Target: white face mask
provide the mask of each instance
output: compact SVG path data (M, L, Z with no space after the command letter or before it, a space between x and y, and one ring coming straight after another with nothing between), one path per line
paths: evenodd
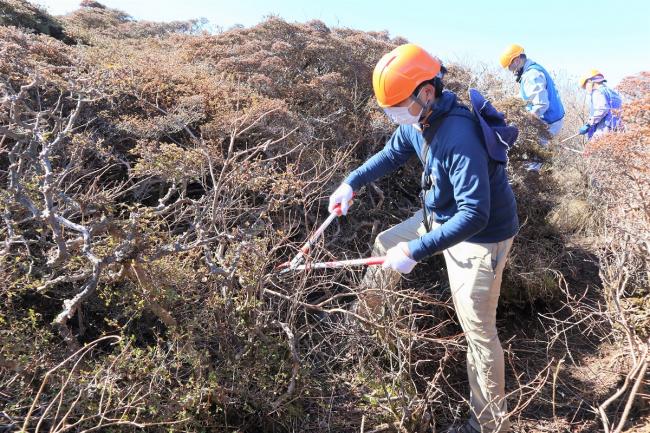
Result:
M409 110L415 101L412 101L408 106L402 107L389 107L383 108L388 117L393 121L398 124L405 125L418 123L422 114L424 110L424 107L422 107L417 115L411 114ZM420 96L418 95L416 98Z
M413 124L419 121L422 110L420 110L420 113L416 115L411 114L409 110L410 106L405 107L389 107L383 108L388 117L394 122L398 124Z

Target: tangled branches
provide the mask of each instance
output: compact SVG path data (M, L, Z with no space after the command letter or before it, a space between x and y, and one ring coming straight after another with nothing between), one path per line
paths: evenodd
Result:
M325 197L349 170L380 148L392 127L373 103L369 76L377 58L403 40L383 34L329 28L322 23L290 24L274 16L253 28L237 28L217 35L197 34L199 22L163 24L136 22L123 13L88 0L83 9L60 19L67 33L82 43L74 47L10 27L0 27L0 195L2 202L0 277L9 283L0 288L0 380L1 421L28 430L166 429L268 431L422 431L464 417L463 342L449 299L444 266L434 257L395 291L378 288L381 309L372 316L353 312L361 271L345 270L274 275L275 266L292 255L325 214ZM615 315L604 316L601 303L557 288L565 258L564 239L546 225L557 186L544 176L536 181L521 170L521 162L540 150L536 143L545 128L526 117L521 103L504 97L494 102L522 127L522 140L511 155L511 172L526 225L516 249L501 313L512 385L508 396L513 420L541 410L553 415L553 426L594 426L588 411L599 407L572 383L570 368L580 368L582 361L571 345L583 335L602 340L618 329L629 346L631 373L614 400L639 395L648 358L644 317L629 315L632 291L641 287L642 255L616 255L642 246L633 235L610 251L601 278L612 290L605 299ZM417 205L418 165L407 165L391 180L378 181L359 193L353 212L333 225L311 259L367 256L376 234L410 214ZM563 298L565 307L524 322L521 304ZM461 65L451 65L446 84L463 98L474 75ZM603 397L601 414L612 432L625 423L627 414ZM629 191L645 192L631 183L644 172L624 170ZM637 213L626 232L643 232Z

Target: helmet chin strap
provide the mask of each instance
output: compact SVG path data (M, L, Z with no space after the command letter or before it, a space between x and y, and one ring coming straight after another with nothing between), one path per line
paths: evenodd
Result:
M430 104L427 108L425 112L423 109L423 113L420 118L420 122L422 122L429 117L429 116L432 112L431 105L433 104Z
M422 110L419 118L419 122L421 122L423 118L424 119L429 118L427 117L431 114L432 110L431 108L435 99L429 103L425 103L418 97L420 96L413 96L414 101L419 104L422 108Z

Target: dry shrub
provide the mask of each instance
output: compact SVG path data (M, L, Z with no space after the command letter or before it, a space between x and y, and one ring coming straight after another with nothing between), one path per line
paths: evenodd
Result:
M619 90L628 98L622 109L622 115L625 126L625 131L603 135L589 142L585 150L591 180L590 185L602 208L602 227L599 242L600 275L608 308L607 320L611 323L617 341L626 346L625 351L628 364L628 373L618 392L612 395L600 405L599 410L607 431L621 431L633 410L647 417L648 409L648 398L644 387L648 386L647 371L650 343L650 314L647 301L650 290L650 214L648 192L650 188L650 118L647 113L650 106L650 73L644 72L621 81ZM621 405L627 403L622 413L613 414L610 407L614 403Z
M86 1L83 8L61 19L67 31L84 44L72 48L48 37L31 35L14 28L0 28L0 173L3 219L0 279L11 282L0 289L1 309L0 382L8 414L20 425L33 426L37 419L57 432L73 424L79 429L99 427L99 420L81 416L95 412L125 428L148 427L153 430L226 431L225 425L244 431L358 431L361 423L420 429L455 416L462 400L446 371L462 374L460 336L444 291L430 292L444 274L433 258L422 275L406 282L398 293L385 293L386 312L380 317L354 326L338 319L346 316L361 272L297 273L278 279L273 267L291 255L325 214L325 198L347 172L382 147L393 127L372 100L371 73L377 58L404 40L379 33L330 28L318 21L293 25L273 16L253 28L236 28L218 35L196 34L195 23L152 24L134 21L126 14ZM495 98L495 103L522 127L522 139L511 155L511 169L525 226L514 252L519 251L504 302L520 302L555 296L548 275L557 266L559 238L544 222L551 209L547 178L533 179L523 173L522 162L539 151L535 137L544 136L544 126L527 116L520 101ZM367 255L376 233L406 217L416 208L420 167L414 163L361 192L352 213L329 230L317 258ZM446 84L464 100L473 73L462 65L451 65ZM533 386L512 399L517 414L543 385L543 378L532 377ZM58 413L46 410L52 403L62 407ZM47 382L42 393L30 384Z
M60 18L68 34L78 42L91 45L100 44L106 39L135 39L151 37L162 37L177 33L199 33L208 21L204 19L199 19L184 21L175 21L163 23L143 21L136 21L126 13L119 10L108 8L99 2L93 1L82 1L79 9Z
M39 7L25 1L17 0L2 0L0 3L0 25L24 28L35 33L47 35L67 43L72 43L73 39L65 31L61 23Z
M550 303L562 295L557 283L568 258L565 246L565 237L552 222L552 214L558 201L559 189L549 173L527 173L522 169L520 173L512 172L511 176L513 189L517 198L518 211L521 228L513 244L508 266L504 274L504 282L502 286L502 305L525 306L540 301Z
M631 76L625 77L617 87L617 91L627 98L636 101L635 105L648 96L650 92L650 71L641 71L640 73ZM628 121L631 121L629 112L625 117L628 117Z
M515 124L519 129L519 135L516 144L509 154L509 159L517 168L521 168L520 162L534 158L544 161L549 161L551 156L550 152L539 145L540 140L548 140L551 138L548 132L546 125L542 120L526 111L524 103L519 99L511 97L495 102L495 107L504 113L509 123Z
M604 243L612 249L629 255L631 270L620 269L619 272L630 272L631 292L642 291L641 295L647 294L649 283L648 278L650 254L650 215L648 193L650 189L650 155L648 151L650 140L650 118L647 113L650 106L650 95L645 91L650 85L650 74L646 72L622 81L623 93L627 95L642 95L624 104L622 111L625 128L623 132L604 135L588 143L585 152L588 156L588 162L592 179L591 186L598 192L604 207ZM640 89L636 93L628 87L634 84Z
M3 55L0 59L0 72L10 84L17 87L28 85L38 76L42 76L45 81L54 83L61 88L67 89L66 75L72 62L72 52L70 48L62 43L49 37L40 35L36 36L25 33L15 28L9 27L0 27L2 42Z
M263 70L265 58L250 59L228 40L240 30L217 37L180 34L177 29L151 32L121 13L92 5L63 19L75 35L94 45L71 48L46 37L26 34L14 28L0 28L2 148L3 249L0 273L7 284L0 290L2 339L0 380L5 411L15 425L33 426L38 422L58 432L70 422L79 428L110 426L165 428L169 423L182 422L186 429L219 428L227 424L249 429L265 426L270 430L296 422L313 430L322 418L305 420L304 413L318 413L318 404L302 395L326 396L317 375L308 374L322 350L297 349L312 325L294 303L267 294L269 271L280 258L276 246L290 244L288 236L301 239L318 216L324 188L330 188L348 150L343 145L387 134L386 122L370 125L360 121L368 107L370 63L391 45L389 41L349 30L337 34L321 24L291 25L276 19L257 27L260 40L282 34L290 44L312 43L332 46L329 60L318 59L316 45L309 55L317 64L306 81L291 63L283 66L289 80L280 87L285 97L272 97L236 71L219 69L223 58ZM327 74L321 73L337 52L347 52L355 67ZM215 47L223 49L223 57L203 55L196 62L197 50ZM116 334L124 343L119 349L106 344L103 335ZM34 381L45 383L42 394L28 385ZM77 349L85 342L101 350ZM358 80L356 94L347 86ZM83 414L100 413L104 421ZM357 45L365 40L370 46L363 50ZM52 403L64 409L52 413ZM333 112L324 109L338 102Z

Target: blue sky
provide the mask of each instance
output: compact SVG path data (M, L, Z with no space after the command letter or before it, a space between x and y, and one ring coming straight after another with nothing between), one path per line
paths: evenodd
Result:
M363 30L388 30L392 36L399 35L423 46L446 61L462 61L469 64L484 63L497 67L498 56L507 45L514 42L524 46L528 55L551 71L569 78L577 77L593 68L601 70L612 84L616 84L622 77L650 69L650 4L649 0L611 1L556 0L534 1L518 0L498 1L458 0L430 2L406 1L281 0L277 1L251 0L208 1L194 0L99 0L105 5L125 11L137 19L165 21L204 17L213 25L226 29L235 24L254 25L270 14L276 14L289 21L306 21L312 19L320 19L330 26L348 27ZM44 6L53 14L64 14L77 8L80 0L32 0Z

